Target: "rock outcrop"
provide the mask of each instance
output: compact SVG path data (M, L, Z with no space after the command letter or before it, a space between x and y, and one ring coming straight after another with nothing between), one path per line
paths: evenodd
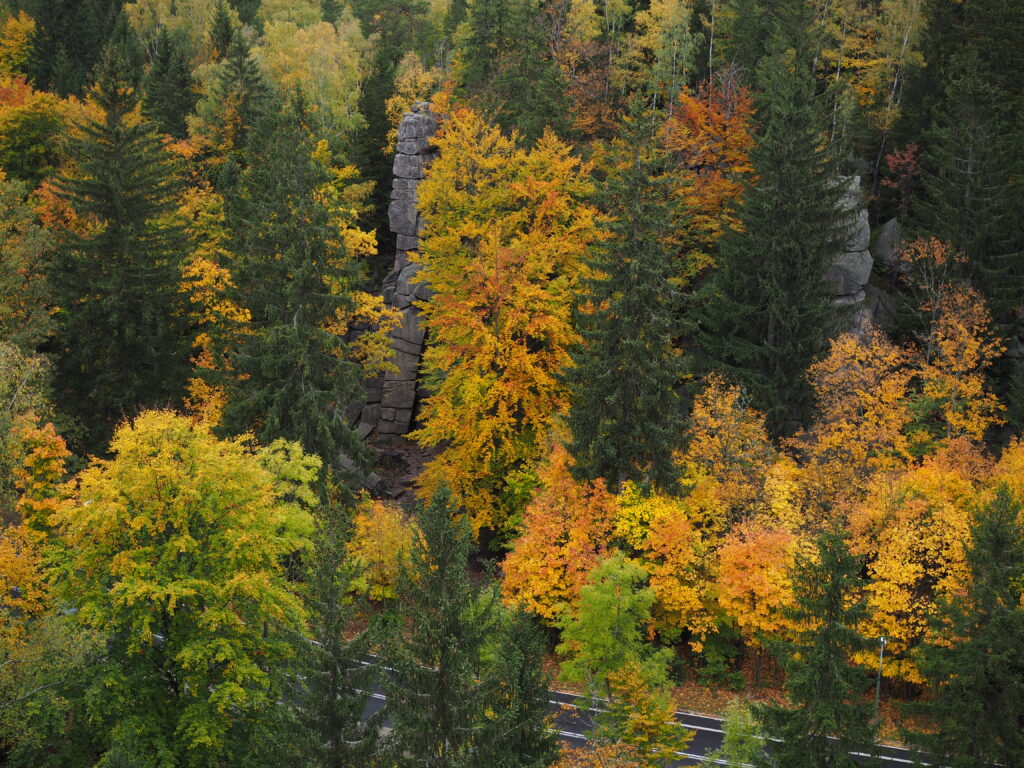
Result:
M398 128L398 139L393 167L394 181L388 213L390 230L396 235L397 247L393 271L383 281L383 295L385 302L401 312L401 324L391 334L392 361L397 369L366 383L367 403L356 418L358 432L362 438L375 431L380 434L402 435L409 431L415 418L417 398L417 379L425 338L425 332L414 302L429 299L429 287L414 280L421 266L410 261L409 253L418 249L423 223L417 204L417 187L437 153L431 142L439 122L427 103L417 103L404 116Z
M835 257L825 274L825 279L836 285L833 303L840 307L848 307L863 303L865 296L865 290L870 278L873 262L870 250L871 232L867 209L863 206L859 176L851 176L840 181L844 188L840 204L847 228L847 232L841 252Z

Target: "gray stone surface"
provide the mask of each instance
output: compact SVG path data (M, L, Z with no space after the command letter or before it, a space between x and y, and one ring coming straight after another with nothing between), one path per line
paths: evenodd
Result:
M876 229L871 246L871 253L877 263L891 270L896 268L902 239L901 226L897 218L893 218L886 222Z
M848 233L845 245L845 250L849 252L868 251L870 245L871 233L868 210L864 209L858 213L855 223L852 226Z
M394 159L393 168L393 174L397 177L407 179L420 179L424 177L424 160L418 155L412 155L396 154Z
M850 307L861 303L865 300L866 294L864 290L861 290L854 294L838 296L833 301L833 305L837 307Z
M396 245L398 250L405 251L418 250L420 241L418 237L404 234L398 232Z
M414 405L416 393L416 381L386 381L384 385L384 390L382 402L382 406L386 407L403 408L411 409Z
M414 237L417 233L417 213L415 199L407 201L394 201L389 204L388 215L390 228L393 232Z
M425 330L421 324L418 310L414 307L410 307L402 310L402 324L392 332L393 338L398 339L414 345L423 345L425 338Z
M385 381L415 381L417 377L419 364L420 360L420 356L407 353L396 349L392 360L398 368L397 372L389 372L385 374Z
M839 296L857 294L867 284L870 278L873 261L869 252L865 251L845 253L836 258L830 267L826 270L825 279L836 284L835 294Z
M436 133L437 125L436 120L432 114L420 112L411 112L404 115L398 129L398 141L432 136Z

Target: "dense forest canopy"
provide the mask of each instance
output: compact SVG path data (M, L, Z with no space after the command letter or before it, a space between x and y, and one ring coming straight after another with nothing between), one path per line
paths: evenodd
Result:
M705 707L701 692L733 690L717 765L854 766L850 754L896 736L948 766L1024 765L1024 2L992 0L0 0L0 763L13 766L207 768L237 765L631 768L669 765L691 736L672 723L676 709ZM559 684L604 700L582 746L558 745L548 714L546 690ZM387 698L383 710L366 709L370 691Z

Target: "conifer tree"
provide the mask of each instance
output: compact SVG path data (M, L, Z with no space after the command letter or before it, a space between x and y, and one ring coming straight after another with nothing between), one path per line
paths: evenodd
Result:
M744 195L738 211L739 227L727 231L720 242L717 273L705 286L699 303L697 337L709 368L716 369L749 391L757 407L766 413L775 431L790 432L808 407L809 395L803 374L813 357L820 352L832 327L831 286L823 280L828 263L838 250L840 235L836 224L839 188L830 178L831 167L822 145L823 120L813 72L814 49L808 32L810 7L799 0L787 0L758 11L766 16L770 33L769 52L760 60L754 77L760 94L756 108L759 136L751 157L756 183Z
M362 717L374 686L374 669L363 663L370 648L370 635L366 630L353 637L347 636L356 613L349 589L357 575L355 563L346 556L346 545L351 536L353 500L347 489L331 484L324 494L326 498L314 513L313 550L308 559L305 599L309 618L307 630L298 637L295 670L301 683L293 708L298 721L297 749L305 765L311 768L350 768L371 765L377 748L380 724L377 717Z
M935 639L921 647L919 665L928 682L932 696L912 709L929 717L937 727L934 732L917 736L928 754L942 756L941 764L956 768L966 768L983 765L1020 765L1024 759L1024 666L1020 651L1024 644L1024 532L1020 524L1022 505L1003 484L991 500L977 508L966 553L970 576L966 593L941 604L934 621Z
M789 612L795 626L802 627L793 641L779 644L785 670L789 706L762 705L755 709L768 737L779 741L758 763L763 766L793 768L853 768L858 764L850 754L851 750L863 751L874 743L870 725L870 705L863 695L870 687L870 679L861 669L851 665L853 654L865 648L867 642L858 634L857 625L866 617L866 602L858 594L857 583L862 565L860 559L851 554L841 534L837 532L823 532L816 540L817 556L799 558L794 574L795 607Z
M673 286L674 252L668 234L678 229L678 212L673 205L665 153L657 148L654 115L645 113L638 97L624 123L622 135L612 146L609 159L610 170L597 203L610 217L606 237L592 245L589 260L592 277L587 279L576 321L583 341L573 353L575 365L568 374L573 400L568 422L574 438L569 449L576 459L575 472L581 480L604 478L611 490L626 480L652 482L664 488L673 482L672 455L682 436L681 407L676 387L681 379L681 358L672 343L677 333L678 290Z
M545 733L545 709L536 702L543 701L548 681L538 672L541 648L534 633L523 630L521 617L503 625L496 592L473 584L468 572L472 535L467 517L453 508L449 491L440 489L420 514L421 539L414 547L410 565L402 574L388 652L389 665L396 670L387 688L387 712L394 729L392 747L397 764L427 768L541 768L553 758L553 735Z
M13 10L24 10L37 22L29 68L33 79L38 89L54 91L63 96L82 93L91 83L90 78L115 27L119 23L124 0L15 0L9 4Z
M58 392L66 409L81 419L87 435L86 447L97 451L105 442L115 421L144 407L177 403L188 367L186 323L178 305L177 283L183 250L183 234L166 216L175 208L179 185L176 167L151 125L132 114L138 102L137 74L130 51L114 43L105 51L93 97L102 111L101 119L88 119L79 126L81 137L69 143L74 164L72 175L58 180L58 192L72 205L79 217L95 220L100 226L65 231L50 277L58 307Z
M235 36L234 26L225 0L219 0L208 32L208 40L214 57L218 60L222 59L227 55Z
M346 355L347 345L343 336L330 330L340 311L352 310L359 274L357 262L349 252L322 193L333 181L329 168L314 156L319 150L304 126L301 104L293 104L282 113L262 118L249 145L238 189L228 198L228 216L234 227L231 251L244 255L235 268L233 301L250 312L252 333L243 334L231 355L224 423L228 430L242 432L252 429L265 442L281 437L300 442L306 450L324 458L326 465L337 465L340 450L359 461L366 453L346 417L346 409L362 395L360 366Z
M196 96L193 90L193 81L186 52L177 37L170 34L164 26L157 39L154 59L145 78L145 94L142 112L164 132L178 139L187 137L186 117L195 108Z

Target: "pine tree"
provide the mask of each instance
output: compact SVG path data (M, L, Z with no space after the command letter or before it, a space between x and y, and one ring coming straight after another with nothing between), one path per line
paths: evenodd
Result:
M467 518L452 507L450 492L442 488L420 514L421 539L414 548L410 564L401 577L398 602L393 612L388 661L395 671L387 686L387 713L394 728L392 746L398 764L428 768L540 768L553 758L553 738L545 732L546 678L539 672L541 647L534 632L524 631L521 617L506 624L499 614L497 592L472 583L468 570L472 536Z
M302 682L294 707L299 726L296 746L304 765L314 768L345 768L370 765L377 749L380 724L377 717L363 717L374 684L375 669L363 663L370 649L370 636L366 630L353 637L347 636L356 614L349 587L357 575L352 560L346 557L346 545L351 535L353 500L346 489L332 485L326 492L327 497L314 514L314 547L309 557L305 596L309 619L307 632L297 639L295 672Z
M168 32L165 26L157 39L154 59L145 79L145 96L143 102L143 111L146 117L157 125L164 132L178 139L187 137L186 117L195 108L196 96L193 90L193 81L187 55L179 39Z
M612 489L627 480L650 481L664 488L674 482L672 455L682 435L680 399L676 389L681 377L681 360L672 342L678 334L676 290L672 284L674 252L668 234L679 228L667 174L667 155L657 148L654 115L644 113L639 99L635 99L631 114L625 118L622 136L612 145L609 174L597 204L611 217L605 238L592 245L589 263L593 276L588 279L576 322L583 340L573 355L575 366L567 373L573 394L569 422L573 437L570 450L576 460L575 471L580 480L604 479Z
M810 6L798 0L787 0L762 11L771 30L769 52L758 64L755 79L760 95L756 108L760 129L757 144L751 155L756 184L745 192L738 211L739 227L727 231L720 242L717 272L702 291L697 312L697 335L708 368L716 369L749 391L757 407L766 413L776 432L789 432L804 417L811 397L803 373L822 348L833 325L832 286L824 280L825 269L840 247L837 214L840 190L830 177L829 156L822 147L823 120L813 72L814 48L808 31Z
M120 46L110 45L103 56L94 95L103 117L80 123L81 137L70 142L70 151L75 163L73 175L58 180L58 190L80 217L93 219L102 226L66 231L50 277L58 307L58 361L59 393L66 409L81 419L87 436L84 447L100 451L116 421L144 407L177 403L188 367L186 327L178 302L177 284L183 248L182 232L166 218L176 205L178 171L152 126L131 114L137 105L136 74L132 60Z
M839 532L824 532L817 537L817 557L799 559L794 574L795 607L789 612L795 626L803 627L794 641L778 644L786 674L786 684L790 706L759 705L755 711L768 737L779 741L758 764L764 766L792 768L853 768L858 764L850 754L851 750L863 751L873 744L870 705L863 695L870 687L870 678L851 662L854 653L865 648L866 643L855 628L866 616L866 602L858 594L858 580L863 563L851 553Z
M970 575L967 592L940 605L934 623L935 639L920 648L919 665L928 682L932 696L912 708L932 720L938 728L930 734L919 734L918 741L928 754L942 756L941 764L956 768L970 768L983 765L1020 765L1024 759L1024 665L1020 651L1024 644L1024 531L1021 526L1022 505L1003 484L991 500L975 509L970 542L965 553Z
M362 397L360 365L346 357L346 339L329 329L340 311L353 308L353 292L360 278L356 260L350 256L320 190L333 181L329 169L314 157L317 148L302 122L302 105L292 105L281 115L268 115L259 122L244 158L246 168L228 202L228 216L233 225L232 252L245 255L234 271L235 290L232 300L250 312L252 333L243 335L231 357L224 425L237 433L252 429L264 443L280 437L300 442L306 450L322 457L329 466L338 463L340 450L359 461L366 451L347 420L346 409Z

